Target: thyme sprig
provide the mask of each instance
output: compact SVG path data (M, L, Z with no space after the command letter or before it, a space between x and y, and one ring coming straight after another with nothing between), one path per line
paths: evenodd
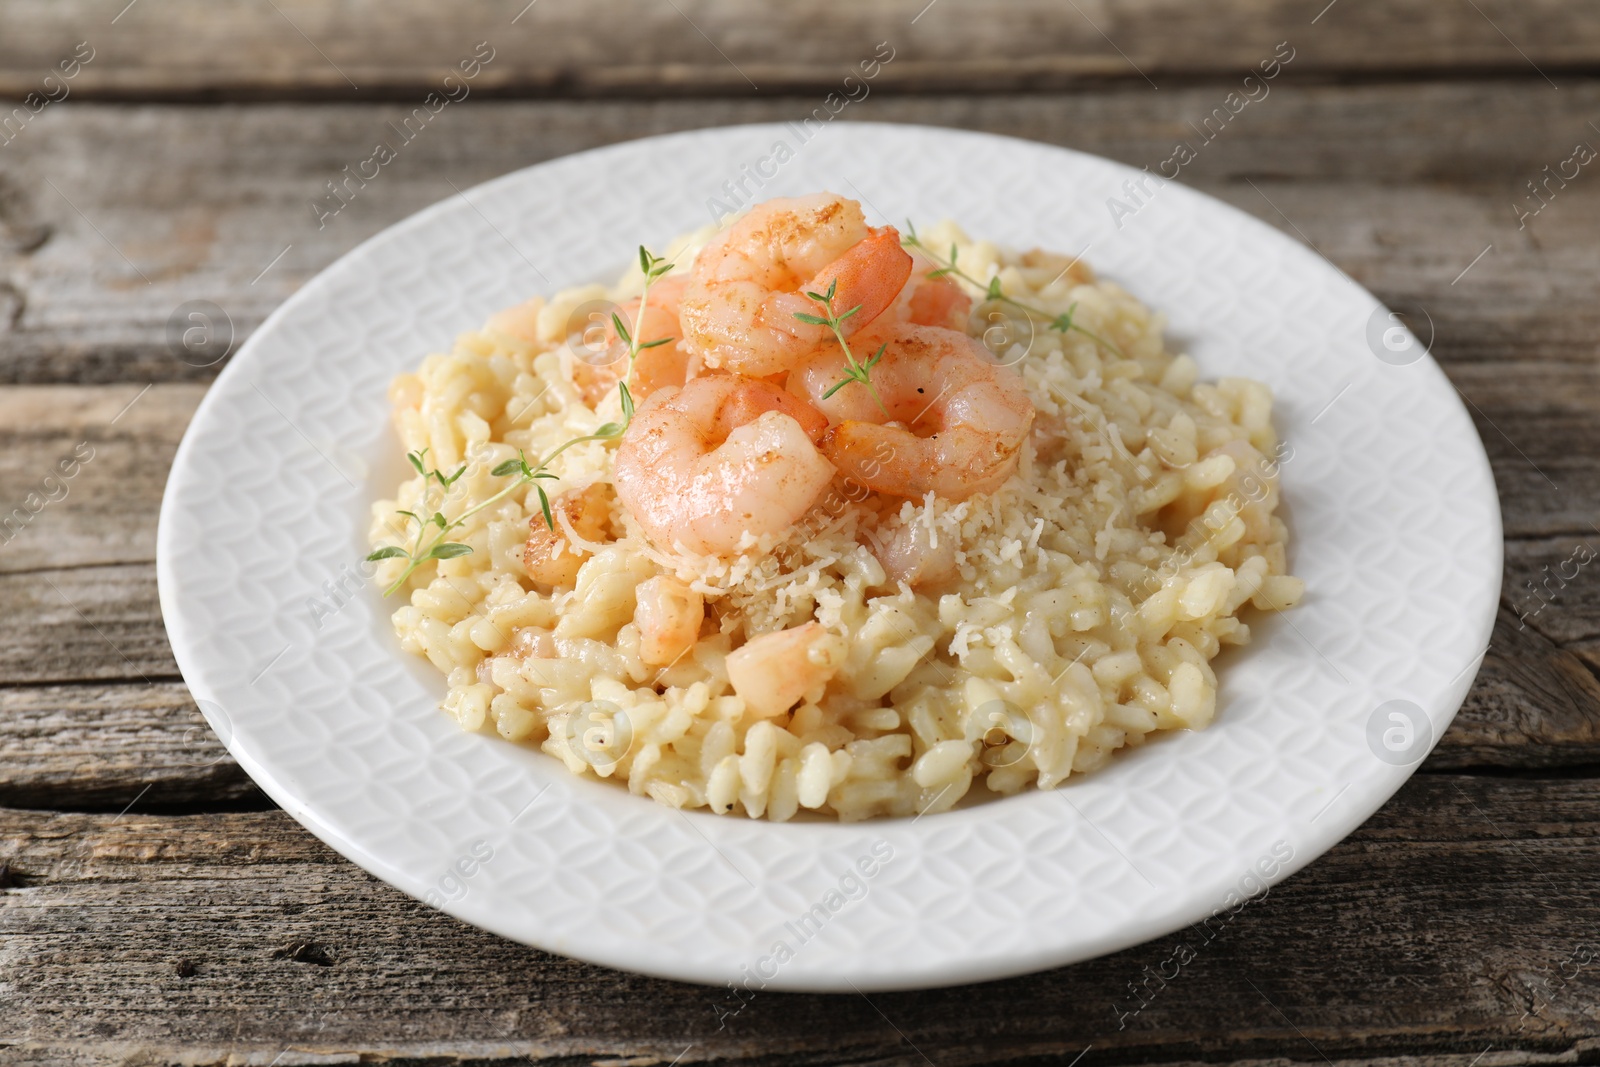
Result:
M1120 359L1127 358L1118 347L1106 339L1076 323L1074 319L1077 303L1070 305L1066 312L1055 315L1015 299L1004 293L998 275L985 283L958 267L958 247L952 242L948 259L943 258L922 240L916 232L913 224L907 220L907 236L902 237L902 244L907 247L917 248L941 266L926 273L928 278L951 276L959 278L985 294L986 299L1006 304L1049 324L1049 328L1064 333L1075 330L1106 349Z
M631 330L614 310L611 315L613 325L620 339L628 345L628 365L619 382L620 401L625 420L616 436L620 436L631 422L634 412L634 403L631 395L630 384L639 354L644 350L667 344L676 339L669 337L641 343L640 338L643 317L647 306L649 290L654 281L670 272L675 264L660 257L656 257L641 245L639 249L639 264L644 279L638 307Z
M417 569L427 562L454 558L473 552L469 545L447 540L450 533L464 526L469 519L510 496L522 487L533 483L547 527L554 531L553 513L547 492L539 481L560 479L547 468L559 455L579 444L597 440L619 440L631 424L636 409L629 386L641 351L671 342L671 337L641 343L640 330L651 284L672 270L673 264L639 246L639 263L644 278L639 307L631 328L616 311L610 317L619 338L628 345L628 366L617 383L623 420L604 423L593 432L568 440L532 464L520 448L517 457L496 465L490 472L495 477L517 476L516 480L449 521L441 511L452 488L468 469L465 463L450 475L427 465L427 447L406 456L425 481L420 511L400 510L396 512L417 526L411 545L388 545L375 550L365 558L373 562L391 558L406 558L408 566L384 591L385 598L398 591ZM441 498L432 502L435 483Z
M797 312L793 317L807 324L828 326L840 344L845 360L845 377L827 390L822 398L827 399L852 382L862 383L885 416L889 415L870 377L871 370L881 359L888 345L882 344L874 355L864 361L859 361L852 352L843 331L843 323L861 310L861 304L837 314L834 307L838 281L836 277L830 284L825 295L807 290L804 295L824 306L826 317Z
M417 526L411 546L391 545L374 550L365 559L373 562L390 558L405 558L408 562L406 568L384 592L386 597L397 591L417 568L430 561L454 558L472 552L471 546L447 540L449 534L464 525L471 517L509 495L518 485L509 486L453 519L448 521L442 511L451 489L467 470L465 463L450 475L427 465L427 447L407 454L407 459L424 479L424 489L419 511L398 510L397 514L405 517ZM437 483L440 497L436 502L431 499L435 490L432 483Z

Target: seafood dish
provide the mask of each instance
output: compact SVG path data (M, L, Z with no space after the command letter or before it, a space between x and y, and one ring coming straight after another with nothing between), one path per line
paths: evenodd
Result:
M674 807L784 821L803 813L844 820L943 812L962 801L1055 787L1164 731L1205 728L1218 713L1217 655L1251 639L1251 614L1292 608L1305 588L1290 572L1278 477L1293 450L1276 436L1268 387L1242 377L1205 381L1191 356L1168 350L1161 316L1074 257L1040 249L1018 251L968 237L956 224L869 226L860 203L829 192L771 201L638 256L614 286L582 285L506 308L393 382L390 393L407 476L371 510L369 574L390 597L399 643L447 676L442 708L464 728L539 747L571 770Z

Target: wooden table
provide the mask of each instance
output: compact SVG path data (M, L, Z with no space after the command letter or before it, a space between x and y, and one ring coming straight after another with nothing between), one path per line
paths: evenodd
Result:
M0 1063L275 1063L1009 1063L1371 1062L1475 1064L1600 1063L1600 574L1534 586L1600 546L1600 374L1597 369L1600 178L1574 148L1600 145L1600 14L1580 0L1066 0L819 0L770 11L748 0L466 2L270 0L218 6L201 0L0 2L0 92L25 109L0 130L0 462L0 593ZM1078 966L969 988L871 996L762 995L719 1028L720 991L630 976L513 945L419 905L336 856L260 795L208 732L180 680L160 622L153 565L157 507L175 446L224 353L305 280L367 236L466 185L582 148L693 126L796 118L821 105L883 41L894 56L838 120L914 121L1011 133L1154 167L1285 41L1293 60L1183 171L1181 179L1305 240L1390 305L1432 321L1433 351L1466 401L1492 459L1505 518L1506 571L1500 623L1463 710L1418 775L1350 839L1240 914L1176 979L1151 981L1177 935ZM494 50L465 98L449 106L338 213L319 222L312 204L481 43ZM175 342L174 311L207 300L225 313L197 351Z

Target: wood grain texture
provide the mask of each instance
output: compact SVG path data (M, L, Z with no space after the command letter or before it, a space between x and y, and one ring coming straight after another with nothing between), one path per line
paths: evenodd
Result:
M29 686L0 689L0 806L117 812L137 804L140 811L205 808L244 804L265 808L272 805L252 784L204 721L182 681Z
M0 802L32 806L105 807L126 804L151 786L150 804L233 801L249 793L227 760L213 765L211 750L193 751L198 737L209 736L180 687L160 619L153 569L156 512L173 449L204 387L175 382L151 387L7 387L0 390L0 447L7 491L20 502L24 491L45 491L44 477L81 442L92 441L95 453L65 485L67 495L44 506L0 552L0 684L19 687L0 691ZM1591 671L1589 647L1600 630L1600 578L1582 548L1600 549L1600 531L1591 536L1517 540L1508 545L1504 611L1474 689L1428 766L1437 769L1483 766L1526 768L1600 763L1600 690ZM1592 403L1593 392L1576 389L1560 373L1540 387L1539 365L1516 373L1504 368L1467 390L1491 410L1498 426L1518 428L1504 410L1509 398L1524 397L1523 425L1532 432L1551 405ZM1482 431L1499 458L1498 476L1511 519L1515 487L1543 485L1538 473L1517 452L1495 446L1496 436L1486 425ZM1456 368L1469 378L1483 367ZM1595 478L1594 463L1579 472ZM1538 578L1542 594L1527 587Z
M1579 0L1334 0L1010 0L827 0L785 8L745 1L461 0L446 17L424 0L251 0L222 7L195 0L0 0L0 191L0 1062L8 1064L835 1064L1369 1064L1452 1067L1595 1063L1600 1047L1600 563L1599 303L1600 178L1544 182L1580 142L1600 142L1600 20ZM1208 938L1191 930L1069 969L962 989L866 998L762 994L725 1020L728 993L612 972L504 942L411 901L330 852L257 792L211 734L176 673L157 604L153 565L156 507L179 436L227 353L316 271L390 223L483 179L572 152L658 132L807 115L884 41L894 56L839 119L915 122L1009 133L1154 167L1283 40L1295 51L1284 72L1184 169L1182 178L1310 244L1391 306L1423 320L1491 455L1509 537L1501 614L1466 704L1417 776L1358 832ZM310 205L482 41L495 50L463 100L452 104L338 215L319 224ZM60 101L22 119L12 107L82 40L95 50ZM224 309L197 346L179 343L195 300ZM1199 947L1176 979L1153 978L1181 942Z
M42 684L95 679L157 681L179 676L160 619L154 564L140 563L0 574L0 677L11 683Z
M1491 460L1500 495L1505 533L1508 539L1596 536L1600 487L1595 460L1600 454L1595 412L1600 400L1600 365L1591 354L1583 360L1552 365L1521 364L1514 366L1447 364L1447 370L1463 398ZM1518 585L1519 611L1532 603Z
M1503 608L1464 705L1421 769L1427 771L1496 768L1530 770L1563 766L1582 767L1600 765L1600 682L1580 650L1561 647L1540 633L1525 628L1514 613Z
M1480 0L1474 5L1399 0L1383 5L1285 0L1228 0L1199 6L1182 0L1100 0L1074 5L1018 0L1000 6L983 0L818 0L802 5L771 5L749 0L682 0L668 5L609 0L478 0L451 5L448 21L426 0L322 3L294 0L217 7L202 0L171 0L124 9L126 0L8 0L0 10L9 32L0 48L0 93L16 96L41 89L43 77L86 40L94 56L67 85L81 96L206 99L244 96L356 100L435 87L482 41L495 56L472 83L481 92L566 95L687 93L752 95L800 89L831 90L882 42L895 57L875 81L892 90L1040 88L1111 79L1166 86L1172 80L1247 71L1287 40L1299 52L1297 72L1341 75L1471 71L1555 78L1600 64L1600 29L1582 0Z
M408 114L403 106L123 107L68 103L48 110L0 153L0 382L39 383L210 380L225 352L316 271L383 227L475 183L542 160L634 137L715 124L797 119L817 105L812 97L772 100L508 103L470 99L446 109L336 215L319 220L313 202ZM1537 206L1525 184L1568 158L1578 140L1600 143L1589 123L1600 111L1600 81L1575 81L1557 94L1538 81L1425 83L1379 86L1295 85L1280 80L1269 96L1245 109L1180 176L1311 243L1391 306L1428 317L1435 327L1434 351L1448 364L1543 359L1590 366L1600 319L1588 282L1600 267L1590 235L1600 223L1600 184L1583 171L1520 229L1518 212ZM940 124L986 130L1081 148L1138 166L1157 167L1232 87L1221 83L1152 93L1132 86L1052 96L870 97L839 118ZM212 301L228 316L192 353L176 342L190 322L168 325L189 301ZM1494 250L1455 279L1491 243Z
M0 387L0 580L35 570L154 561L157 511L173 455L206 387L196 384L166 384L158 386L50 387Z
M434 1063L584 1062L857 1063L1065 1063L1092 1044L1084 1064L1188 1062L1226 1048L1228 1058L1363 1061L1427 1050L1468 1061L1493 1043L1500 1064L1561 1057L1579 1063L1600 1037L1600 962L1578 962L1600 936L1600 799L1589 782L1419 776L1364 827L1309 868L1228 919L1074 967L961 989L870 997L758 994L733 1016L718 1016L728 992L620 974L510 944L425 908L346 863L278 812L186 816L82 815L0 811L0 856L9 864L8 889L0 893L0 964L10 1007L0 1019L0 1042L23 1062L152 1063L267 1062L282 1052ZM1195 958L1167 981L1153 978L1182 942Z
M154 561L155 520L172 456L205 387L198 383L166 383L150 386L0 386L0 580L36 568L65 568ZM1513 364L1452 363L1446 366L1466 402L1490 457L1500 494L1507 537L1539 541L1540 547L1514 550L1505 588L1512 607L1567 643L1600 635L1600 604L1573 599L1600 581L1580 546L1600 551L1600 365L1529 361ZM1526 587L1534 578L1551 583L1539 593ZM1554 570L1563 567L1570 576L1562 581ZM76 474L62 476L63 462Z
M0 805L77 810L204 810L205 806L270 806L221 747L180 680L133 680L0 686ZM1521 624L1513 611L1505 610L1464 705L1420 770L1437 773L1492 770L1521 773L1564 773L1600 765L1600 688L1584 649L1567 650ZM100 636L85 624L75 640L56 635L75 655Z
M96 449L57 501L48 503L0 552L0 684L24 687L0 692L10 722L0 728L0 802L74 808L124 805L151 789L150 803L167 806L254 797L233 768L196 759L192 741L206 730L180 691L161 685L177 675L159 615L153 569L156 512L172 451L204 388L198 384L172 383L141 389L130 386L0 387L0 428L1 454L14 497L44 487L42 477L85 440ZM1512 540L1507 549L1504 610L1466 705L1426 766L1436 770L1487 767L1523 769L1600 764L1600 686L1594 676L1600 621L1600 578L1591 558L1600 552L1600 533ZM1570 368L1534 362L1513 367L1465 363L1453 369L1466 396L1487 414L1479 429L1491 449L1511 531L1544 507L1543 527L1587 522L1597 494L1582 488L1600 483L1600 446L1563 451L1558 441L1592 442L1594 391ZM1552 439L1547 427L1563 410L1569 414L1565 438ZM129 732L142 738L136 761L121 748ZM66 757L39 739L59 731ZM1502 434L1524 435L1538 461ZM1563 479L1560 491L1543 480L1546 467ZM98 719L113 711L113 729L101 732ZM86 760L84 774L70 772L74 759Z

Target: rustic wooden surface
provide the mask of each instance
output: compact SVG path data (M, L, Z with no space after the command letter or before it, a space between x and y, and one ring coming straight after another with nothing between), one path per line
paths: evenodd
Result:
M1097 80L1209 78L1249 69L1281 40L1304 41L1309 50L1295 73L1366 77L1469 72L1510 75L1588 73L1600 58L1600 23L1586 5L1572 0L1474 0L1477 8L1428 0L1343 0L1336 16L1326 0L1073 0L872 0L820 0L784 5L747 0L533 0L457 0L446 17L428 0L326 3L315 0L272 0L224 7L202 0L8 0L7 34L0 42L0 91L16 96L34 88L38 75L88 41L94 57L74 82L74 91L102 98L211 100L222 96L369 99L434 85L480 40L498 51L478 86L483 92L522 95L691 95L831 89L878 41L889 41L897 54L880 81L884 88L914 90L1055 88Z
M1600 17L1579 0L1224 0L838 2L772 7L741 0L462 3L149 0L0 0L0 91L14 107L84 41L95 51L68 90L0 142L0 519L22 504L62 457L93 451L56 499L0 546L0 1064L507 1063L940 1064L1438 1063L1458 1066L1600 1062L1600 580L1593 565L1543 600L1529 590L1583 544L1600 550L1599 180L1585 168L1532 217L1527 184L1600 137ZM334 855L261 796L206 728L178 676L160 620L153 566L156 507L183 428L228 351L299 285L366 236L467 184L576 150L663 131L804 115L883 40L895 57L841 118L991 129L1152 165L1282 40L1296 50L1283 75L1184 171L1183 179L1305 240L1392 306L1432 320L1434 353L1466 400L1495 467L1508 540L1501 617L1465 707L1416 777L1356 834L1239 916L1136 1015L1130 989L1169 956L1180 934L1068 969L962 989L866 998L764 994L719 1030L717 991L620 974L515 946L422 907ZM308 204L482 40L496 50L467 100L451 107L345 210L319 228ZM196 355L168 342L173 309L199 299L224 309L213 345Z

